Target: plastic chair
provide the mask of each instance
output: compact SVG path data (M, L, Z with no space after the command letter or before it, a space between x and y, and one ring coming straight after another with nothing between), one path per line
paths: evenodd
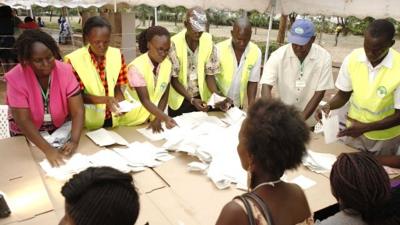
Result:
M8 105L0 105L0 139L2 139L9 138L10 136L9 124L8 117Z

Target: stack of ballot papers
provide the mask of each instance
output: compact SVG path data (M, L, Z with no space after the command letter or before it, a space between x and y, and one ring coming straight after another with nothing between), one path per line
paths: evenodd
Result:
M88 157L79 153L75 153L70 159L66 160L64 160L66 164L59 166L61 167L52 167L50 164L46 159L39 163L41 167L45 172L47 176L54 178L57 180L65 181L71 178L73 174L79 173L87 168L91 167L94 165L89 161Z
M240 123L245 119L246 115L246 113L237 107L232 107L225 113L225 117L222 119L221 120L226 123L232 125L236 123Z
M39 163L41 167L45 172L47 176L64 181L72 177L72 175L84 170L89 167L111 167L125 173L143 171L147 167L154 167L160 165L160 163L164 162L173 158L165 149L158 148L147 142L143 143L135 142L128 145L128 148L103 149L91 155L83 155L79 153L74 154L70 159L65 159L65 164L59 167L52 167L46 159Z
M124 145L128 145L128 142L117 133L116 132L107 130L103 128L101 128L99 129L94 131L88 132L86 134L90 139L98 145L104 147L102 146L107 146L115 144Z
M54 131L51 135L46 131L40 132L41 136L52 146L55 148L61 148L70 140L71 134L72 122L70 121L68 121ZM30 144L33 146L36 146L31 142L30 140Z
M320 153L309 150L308 150L306 155L303 159L303 164L311 170L317 173L325 173L330 171L332 167L332 166L336 160L336 156L332 154L324 153Z
M163 162L167 161L175 157L171 155L164 149L156 147L153 145L147 142L142 143L138 142L134 142L130 144L129 143L128 148L114 148L115 153L116 152L128 161L128 165L132 167L154 167L159 165Z

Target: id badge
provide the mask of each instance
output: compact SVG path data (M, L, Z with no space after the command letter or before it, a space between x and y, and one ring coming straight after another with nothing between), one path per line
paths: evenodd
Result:
M197 73L193 72L192 71L189 75L189 79L192 80L196 80L197 78Z
M47 113L47 114L44 115L44 122L51 122L52 120L51 115Z
M304 88L306 86L306 82L302 80L296 80L295 87L298 88Z

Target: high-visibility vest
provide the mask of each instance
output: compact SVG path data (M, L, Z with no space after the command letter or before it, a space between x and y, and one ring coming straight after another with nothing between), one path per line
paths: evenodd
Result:
M168 57L161 62L157 79L155 84L152 63L147 53L145 53L133 60L128 66L129 69L132 65L143 75L145 80L148 93L151 101L154 105L158 106L159 102L164 94L169 84L170 80L170 76L172 68L172 64ZM132 126L144 123L148 120L151 114L143 105L127 113L120 118L119 124L122 126ZM135 100L140 101L140 100L136 91L133 87L128 87L126 91L132 96ZM127 96L126 99L130 99Z
M96 96L105 96L105 89L101 79L95 67L92 62L90 54L87 45L65 56L65 60L69 60L75 70L78 74L80 79L83 83L85 88L84 93ZM107 61L105 70L108 87L108 96L114 97L114 89L118 80L118 78L122 63L120 50L112 47L108 47L105 57ZM90 130L102 127L104 123L105 117L106 104L85 104L85 127ZM118 119L112 112L113 127L118 126Z
M213 46L212 37L209 33L203 32L201 36L199 41L197 63L197 68L198 84L200 96L203 101L207 101L211 95L205 80L205 66L211 55ZM188 48L185 37L186 29L185 29L180 32L172 37L171 40L174 44L176 49L177 56L179 60L180 64L180 69L178 79L181 84L187 89L187 72L188 63L187 54ZM179 109L184 99L184 97L177 92L172 86L170 89L168 103L170 107L174 110Z
M359 61L360 56L365 53L363 48L357 49L352 52L349 59L348 70L352 84L353 92L350 101L350 106L348 114L349 117L364 123L369 123L383 120L385 118L394 114L395 113L394 104L394 95L396 88L400 88L400 54L392 49L390 49L391 53L393 56L392 68L382 67L379 71L373 82L369 82L369 73L367 65L363 62ZM387 129L368 132L364 133L366 137L372 140L385 140L393 138L400 135L400 124Z
M233 79L235 75L234 73L237 66L235 64L236 60L235 59L236 57L233 50L232 45L232 40L231 38L216 44L219 51L220 59L221 73L216 76L217 85L219 90L226 96L232 84ZM247 92L247 87L249 78L253 68L257 62L260 50L259 50L258 46L251 42L248 42L248 51L245 59L241 76L240 91L240 105L243 106L244 97Z

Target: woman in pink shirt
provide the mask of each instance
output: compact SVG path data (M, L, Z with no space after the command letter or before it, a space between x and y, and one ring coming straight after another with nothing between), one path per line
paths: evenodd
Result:
M13 135L23 134L40 149L41 149L50 163L54 166L58 166L63 163L63 157L71 155L78 146L81 131L83 127L84 109L79 85L72 72L71 66L56 60L61 58L58 46L52 37L43 31L37 30L26 30L21 35L16 42L16 47L17 53L20 63L11 70L5 76L7 84L7 102L11 110L10 126L10 130ZM72 120L72 127L71 140L64 145L60 150L54 149L40 134L41 131L47 131L50 133L62 125L68 120Z

